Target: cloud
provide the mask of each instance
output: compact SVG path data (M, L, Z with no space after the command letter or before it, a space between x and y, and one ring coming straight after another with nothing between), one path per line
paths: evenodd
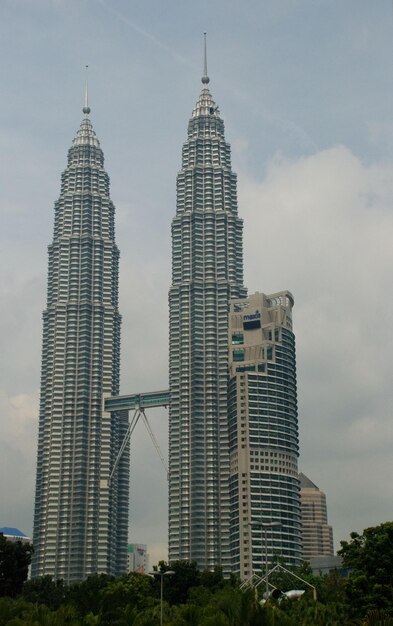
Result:
M370 525L370 520L383 522L389 514L393 491L383 480L383 488L374 488L374 494L365 491L365 485L381 485L381 478L390 474L393 469L389 451L393 445L391 380L393 373L391 354L393 296L390 288L393 257L391 238L393 227L393 164L364 165L347 147L337 146L308 157L290 161L278 156L270 163L264 180L254 180L240 174L239 202L245 222L245 259L246 279L250 290L269 292L289 289L295 296L294 325L297 341L300 440L301 446L299 466L326 492L337 541L353 529ZM359 507L359 498L375 497L378 492L380 497L374 507ZM346 475L341 481L336 468Z
M149 249L150 244L138 235L141 226L136 215L132 215L134 246L122 247L124 254L121 260L120 279L120 309L123 317L121 361L122 393L150 391L168 388L168 313L167 300L170 277L169 244L160 232L157 243ZM140 419L130 441L130 518L129 537L131 542L147 543L151 565L167 557L168 488L166 475L158 455L141 419ZM147 411L146 415L166 461L168 460L168 409L155 409Z
M38 415L38 390L31 394L21 394L10 397L4 390L0 390L0 412L2 416L2 434L0 442L0 461L1 491L0 524L7 526L15 526L27 534L31 533L31 522L33 515L33 497L35 485L35 477L33 469L36 463L37 419Z
M151 542L148 547L148 554L149 568L152 568L153 566L158 564L160 560L168 560L168 547L167 543L163 543Z
M2 390L0 393L0 410L2 414L7 413L10 418L2 424L2 438L13 451L19 451L25 453L31 448L28 443L27 432L30 435L36 431L36 422L38 415L38 389L33 395L21 394L14 396L9 396Z

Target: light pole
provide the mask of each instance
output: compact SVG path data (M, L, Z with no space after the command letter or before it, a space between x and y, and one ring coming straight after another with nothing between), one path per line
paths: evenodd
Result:
M176 572L171 570L170 570L162 572L163 571L155 571L148 573L151 575L156 577L160 577L160 626L163 626L163 582L164 576L170 576L175 575Z
M268 523L260 522L250 522L249 526L261 527L261 534L264 539L265 564L265 597L267 601L269 594L269 583L268 578L269 574L268 565L268 559L267 536L267 529L279 528L283 525L279 522L266 522Z

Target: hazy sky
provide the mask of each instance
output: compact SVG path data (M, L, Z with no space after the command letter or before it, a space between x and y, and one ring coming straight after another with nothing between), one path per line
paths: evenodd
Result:
M168 324L167 295L170 282L170 224L175 212L175 181L189 117L201 89L203 30L208 32L210 89L222 112L238 182L240 215L244 218L245 278L250 292L289 289L295 296L294 325L297 341L300 444L299 468L326 493L336 546L353 531L392 519L393 429L393 295L391 287L393 256L393 10L391 0L152 0L1 0L0 7L0 173L1 364L0 369L0 526L15 526L30 535L32 531L42 321L46 295L47 247L52 237L54 203L60 192L60 175L66 164L67 151L81 121L85 64L89 64L91 120L103 148L117 215L117 242L121 250L120 305L122 316L122 393L168 388ZM167 532L167 484L157 454L140 423L131 445L130 541L148 543L153 560L165 555ZM147 415L167 456L167 412L158 410Z

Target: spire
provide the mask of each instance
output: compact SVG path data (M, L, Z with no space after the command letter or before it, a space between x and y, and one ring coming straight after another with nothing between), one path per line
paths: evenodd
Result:
M204 73L201 80L203 85L207 85L210 81L210 79L207 73L207 55L206 36L206 31L204 34Z
M204 33L204 72L201 80L203 85L203 88L199 98L194 108L192 113L192 117L198 117L202 115L207 115L217 117L219 117L219 108L214 101L210 93L208 86L210 79L207 73L207 56L206 37L206 33Z
M88 65L85 65L86 73L85 88L83 112L85 116L78 131L75 136L72 143L73 146L89 145L91 146L100 147L100 145L88 116L91 110L89 106L88 97Z
M80 127L73 140L72 145L75 146L87 145L94 146L99 148L100 146L99 142L94 131L90 120L88 116L91 110L89 106L88 99L88 65L86 65L86 75L85 88L83 112L85 116L81 123Z
M88 65L85 66L86 70L85 90L84 103L83 112L86 116L87 115L89 114L91 110L88 103Z

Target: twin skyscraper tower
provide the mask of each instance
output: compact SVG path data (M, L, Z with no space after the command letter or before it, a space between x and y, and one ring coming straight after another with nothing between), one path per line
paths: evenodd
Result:
M118 309L119 252L115 242L114 211L102 150L90 122L90 109L86 100L83 120L70 148L55 212L54 238L49 248L48 293L44 320L36 495L35 499L33 576L51 575L71 583L97 572L119 575L126 570L129 506L129 409L169 404L169 560L195 560L201 569L218 566L246 578L277 554L290 564L298 564L302 558L298 469L298 441L295 349L292 322L293 296L288 292L248 295L243 283L242 220L238 217L236 176L231 168L230 145L225 141L223 120L209 90L205 56L202 91L192 113L177 181L176 213L172 223L172 282L169 292L169 391L119 396L120 346L120 315Z

